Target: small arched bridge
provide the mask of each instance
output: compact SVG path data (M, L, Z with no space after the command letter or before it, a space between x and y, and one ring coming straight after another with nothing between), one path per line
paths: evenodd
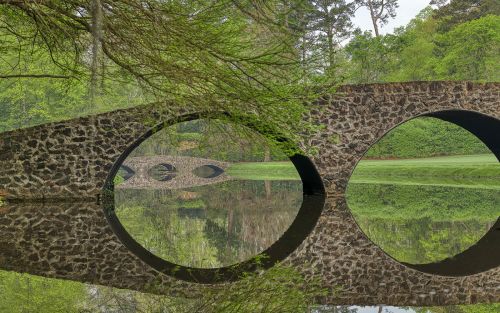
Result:
M121 189L180 189L219 183L231 179L224 171L229 166L228 162L183 156L176 156L157 155L153 156L139 156L127 158L121 166L131 176L114 188ZM205 177L197 174L198 169L208 168L212 168L213 174ZM152 172L158 167L156 175Z
M414 265L397 262L370 241L357 225L346 204L345 193L349 178L357 163L371 146L391 129L406 121L419 116L431 116L454 123L467 129L485 143L499 159L500 155L500 83L442 82L415 82L341 87L337 93L324 96L315 103L308 119L324 127L316 133L303 135L301 146L316 148L317 155L291 157L298 170L304 186L304 201L295 221L280 239L264 252L271 256L265 267L278 260L294 266L308 278L317 277L323 285L339 292L320 300L325 303L358 304L434 305L500 302L500 226L499 222L475 245L459 255L435 264ZM152 121L166 125L198 116L193 110L169 102L163 105L145 106L0 133L0 193L9 201L0 208L0 268L9 270L144 291L165 292L190 292L207 286L195 282L207 283L235 279L227 271L216 277L211 270L181 269L177 272L171 272L171 264L139 251L114 224L112 209L108 210L108 183L132 148L152 134ZM251 260L235 267L243 270L256 268Z

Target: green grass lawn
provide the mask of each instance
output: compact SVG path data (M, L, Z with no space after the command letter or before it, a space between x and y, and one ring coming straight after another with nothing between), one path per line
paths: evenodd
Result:
M383 160L364 160L359 163L350 179L351 183L376 183L418 185L440 185L440 186L500 189L500 164L492 154L481 154L479 155L455 156L413 159ZM235 163L228 168L227 173L234 178L252 180L296 180L300 179L299 175L291 162L248 162L244 163Z
M355 183L362 183L404 185L428 185L473 188L500 189L500 164L493 155L482 155L453 156L415 159L385 160L364 160L359 163L352 176L350 182Z
M284 162L245 162L232 164L227 170L227 174L235 178L247 180L300 180L300 176L294 166L289 160Z
M410 159L384 160L363 160L359 163L364 166L368 166L395 165L399 165L410 166L408 165L421 166L423 165L428 166L440 166L448 164L454 166L458 165L479 164L489 164L498 165L499 163L493 154L478 154L474 155L445 156L441 157L422 158Z

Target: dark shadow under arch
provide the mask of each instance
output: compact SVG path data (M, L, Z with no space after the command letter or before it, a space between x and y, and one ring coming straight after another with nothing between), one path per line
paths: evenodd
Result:
M303 202L293 222L280 238L268 248L252 259L230 266L213 269L194 268L178 265L167 261L155 255L140 245L125 229L114 212L114 187L113 180L123 162L134 149L153 134L166 127L177 123L210 117L202 114L190 114L159 124L148 131L128 147L119 157L113 165L109 173L104 186L102 196L102 202L105 215L111 228L123 244L133 253L150 266L163 273L185 281L210 284L235 281L241 278L243 273L271 267L288 256L298 247L314 228L322 212L326 197L322 179L311 160L305 155L298 153L293 154L290 159L300 175L303 186ZM259 129L262 129L262 125L257 125L255 120L245 120L239 117L234 122L248 127L259 133ZM292 142L288 141L284 135L277 133L272 135L287 146L295 146ZM232 121L227 114L223 114L227 121Z

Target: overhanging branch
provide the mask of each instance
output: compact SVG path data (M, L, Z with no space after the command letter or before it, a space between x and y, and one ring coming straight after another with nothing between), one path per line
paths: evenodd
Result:
M62 75L42 74L16 74L6 75L0 74L0 79L20 78L42 78L61 79L68 79L73 78L72 76Z

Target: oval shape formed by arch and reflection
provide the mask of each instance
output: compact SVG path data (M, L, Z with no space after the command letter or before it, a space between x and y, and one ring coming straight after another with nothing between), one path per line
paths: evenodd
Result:
M275 145L259 134L249 128L218 120L199 119L175 124L157 131L124 155L120 163L135 169L136 173L130 180L107 187L114 191L108 205L107 216L114 231L126 246L147 263L159 270L182 279L210 283L237 279L242 272L271 266L291 253L311 231L320 215L324 201L323 186L318 173L309 159L301 155L287 156Z
M458 276L474 274L500 265L500 256L485 258L485 252L494 250L492 244L499 247L497 225L500 214L500 166L496 154L500 145L500 138L494 138L500 131L500 121L473 112L452 111L431 114L408 121L393 129L369 149L354 171L348 184L347 195L348 205L356 221L367 237L393 258L413 268L434 274Z

